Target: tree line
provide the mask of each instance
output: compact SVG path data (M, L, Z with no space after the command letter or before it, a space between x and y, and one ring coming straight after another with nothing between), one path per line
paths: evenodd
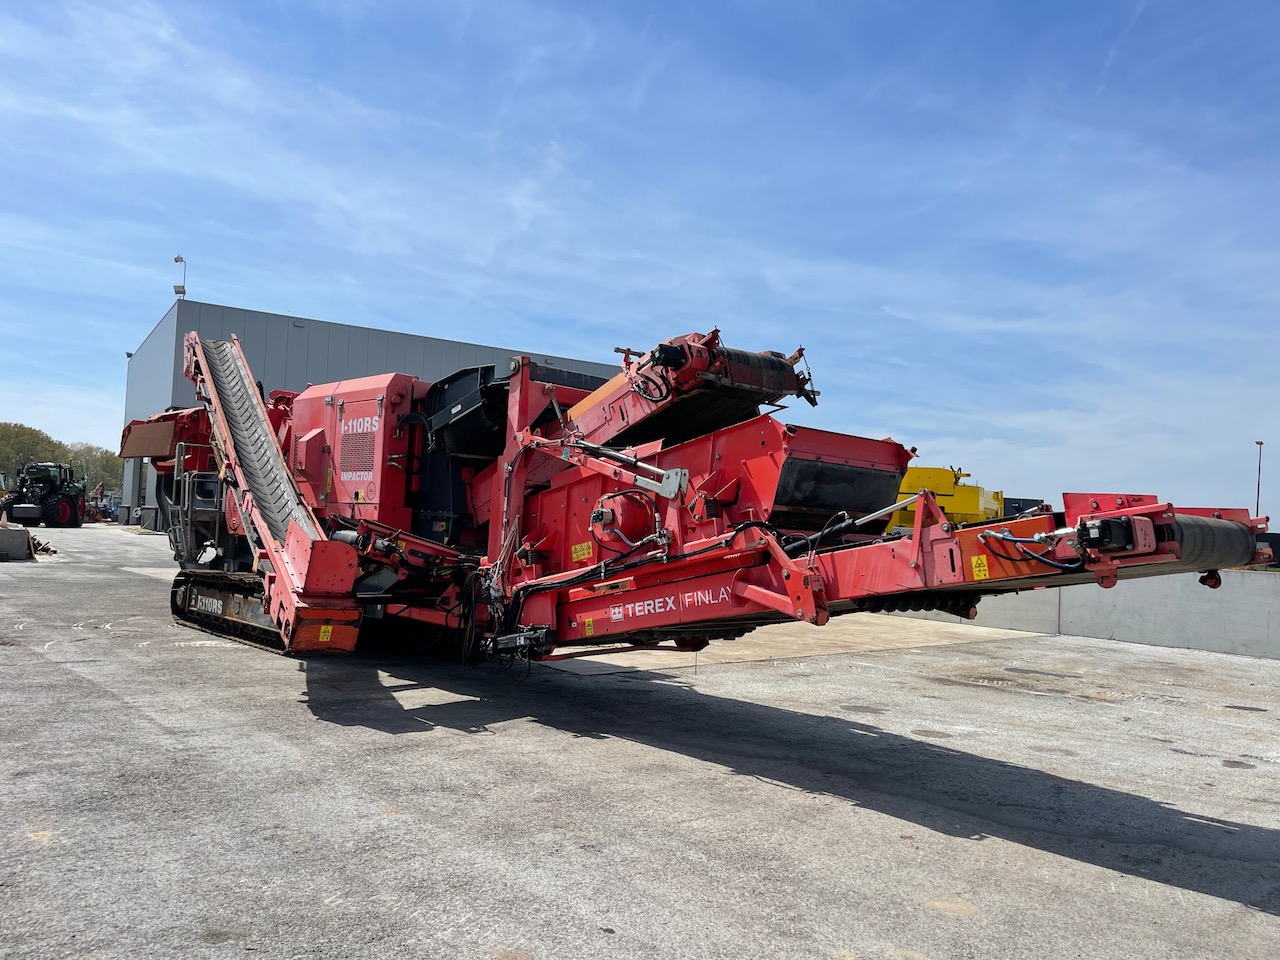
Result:
M91 490L101 481L107 491L120 490L122 485L124 462L115 452L89 443L62 443L44 432L15 422L0 422L0 472L7 473L12 484L21 464L29 462L50 462L70 464L75 468L76 477L84 476L87 490Z

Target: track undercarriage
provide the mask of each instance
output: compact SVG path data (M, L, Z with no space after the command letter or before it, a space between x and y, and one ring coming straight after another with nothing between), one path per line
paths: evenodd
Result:
M263 579L254 574L234 574L217 571L183 571L174 578L170 592L171 611L175 618L193 627L249 645L281 653L287 652L278 627L263 611Z

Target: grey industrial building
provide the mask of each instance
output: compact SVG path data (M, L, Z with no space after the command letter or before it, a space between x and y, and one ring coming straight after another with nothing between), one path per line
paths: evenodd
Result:
M184 335L193 330L206 339L239 338L251 368L266 390L302 391L309 383L323 383L387 372L404 372L431 382L462 367L507 363L513 355L527 355L549 366L608 377L617 372L616 366L545 355L536 351L455 341L245 309L179 298L129 357L124 414L124 423L170 409L195 405L194 385L183 376ZM142 459L126 461L120 515L123 522L155 523L154 484Z

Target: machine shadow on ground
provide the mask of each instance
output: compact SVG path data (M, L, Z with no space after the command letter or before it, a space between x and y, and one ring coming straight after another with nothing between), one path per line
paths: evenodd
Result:
M528 719L577 736L621 738L728 768L735 773L834 797L940 833L979 841L994 837L1144 879L1229 900L1280 916L1280 830L1215 819L1139 796L895 734L844 716L815 715L708 695L665 673L637 673L584 677L535 666L527 682L513 684L491 664L473 670L437 658L356 656L351 658L316 658L305 662L309 706L315 717L335 724L363 726L391 733L426 733L440 727L480 734L505 721ZM381 678L383 672L398 679L395 691L433 690L458 700L406 710ZM841 708L857 714L856 703Z

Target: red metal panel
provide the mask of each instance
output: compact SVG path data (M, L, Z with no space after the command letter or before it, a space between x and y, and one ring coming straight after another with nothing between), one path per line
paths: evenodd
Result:
M405 488L410 455L409 432L398 419L409 412L414 398L423 394L428 385L406 374L392 373L310 387L293 401L293 431L302 440L322 437L323 456L315 459L324 466L314 468L295 459L295 466L312 486L314 500L324 513L337 513L346 518L377 520L406 530L412 524L412 513Z

